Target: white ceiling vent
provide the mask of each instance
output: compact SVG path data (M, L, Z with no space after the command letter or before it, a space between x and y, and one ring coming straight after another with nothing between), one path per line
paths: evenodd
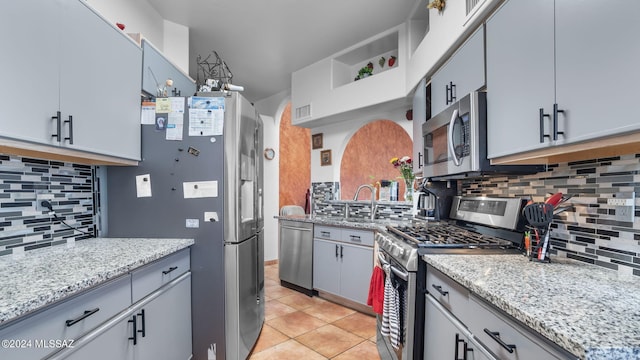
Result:
M295 120L298 120L307 118L311 117L311 104L306 105L295 108Z

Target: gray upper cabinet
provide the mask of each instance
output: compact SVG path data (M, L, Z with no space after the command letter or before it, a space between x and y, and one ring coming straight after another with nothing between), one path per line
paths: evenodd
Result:
M422 124L425 123L427 116L426 96L427 96L425 79L422 79L416 88L413 99L413 104L412 108L413 118L412 128L413 136L413 173L422 172L422 167L424 164L424 150L422 134Z
M640 72L638 68L640 61L640 43L636 37L640 32L640 23L637 19L637 15L640 11L640 1L616 0L603 2L591 1L576 5L574 1L558 0L554 3L556 7L556 102L560 110L565 110L559 116L559 131L564 131L566 142L576 142L640 129L640 121L636 112L629 109L640 99Z
M66 146L79 150L136 160L140 159L140 90L142 53L140 48L121 31L103 20L83 3L76 0L62 1L65 16L72 19L61 23L64 36L62 44L63 55L60 70L60 107L64 121L72 115L72 123L67 123L64 129L67 137L73 136L73 144L65 142Z
M453 103L463 97L470 92L477 90L485 85L484 44L484 32L483 27L480 27L437 72L433 76L431 80L431 114L436 115Z
M0 28L5 35L0 41L4 50L13 55L4 57L0 73L12 86L4 86L0 92L3 103L0 112L0 135L6 138L133 160L140 159L140 93L142 53L140 48L116 27L108 23L80 0L61 0L57 1L30 1L13 3L0 14ZM27 19L30 26L19 26ZM58 111L62 115L57 119Z
M640 24L633 18L640 9L640 3L620 0L605 3L586 2L577 7L571 1L549 0L539 1L509 0L486 22L488 154L490 159L553 146L579 142L640 129L640 122L625 109L640 95L637 85L640 80L640 73L635 68L640 61L640 44L631 37L640 32Z
M164 87L167 79L173 80L173 87L167 87L167 96L191 96L195 94L196 90L196 85L194 81L182 72L174 65L159 51L149 42L143 39L142 41L143 55L143 67L142 90L152 96L164 96L157 90L161 87Z
M61 31L58 25L62 10L56 1L40 1L36 7L33 1L17 1L5 3L0 15L0 45L2 49L0 75L4 83L0 88L0 136L9 138L41 143L52 143L52 135L55 131L55 121L50 120L59 108L59 39ZM29 23L25 24L23 19L29 19Z
M487 132L488 156L493 157L535 149L548 145L549 139L545 138L540 142L539 108L548 115L554 102L553 43L553 0L535 1L512 0L506 3L486 24L487 112ZM549 117L543 117L544 133L549 135L550 127Z

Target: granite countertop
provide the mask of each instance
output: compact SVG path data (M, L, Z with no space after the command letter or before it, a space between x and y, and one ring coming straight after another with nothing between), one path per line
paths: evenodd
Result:
M130 238L94 238L75 242L73 245L61 245L29 251L20 256L0 256L0 320L0 325L45 306L119 276L123 275L136 268L195 244L192 239L152 239Z
M387 225L393 225L406 224L408 220L401 221L386 219L374 219L374 220L363 218L350 218L331 216L305 215L282 215L273 217L277 219L284 220L306 222L321 225L335 226L359 229L381 231L385 231Z
M430 265L446 274L479 296L582 359L640 359L640 284L637 279L623 278L614 271L566 259L556 259L551 263L535 263L520 255L424 255L423 259Z

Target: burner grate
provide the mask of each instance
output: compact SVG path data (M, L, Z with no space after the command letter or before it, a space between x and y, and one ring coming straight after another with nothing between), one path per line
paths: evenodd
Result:
M388 230L400 236L404 239L416 244L420 247L440 247L463 248L497 248L512 247L513 243L508 240L502 239L492 236L486 235L449 224L431 224L427 225L401 226L389 226Z

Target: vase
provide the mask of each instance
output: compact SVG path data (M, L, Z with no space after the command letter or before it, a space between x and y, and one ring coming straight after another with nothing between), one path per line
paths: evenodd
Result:
M404 178L405 186L404 201L412 203L413 201L414 190L413 185L413 179L410 179Z

